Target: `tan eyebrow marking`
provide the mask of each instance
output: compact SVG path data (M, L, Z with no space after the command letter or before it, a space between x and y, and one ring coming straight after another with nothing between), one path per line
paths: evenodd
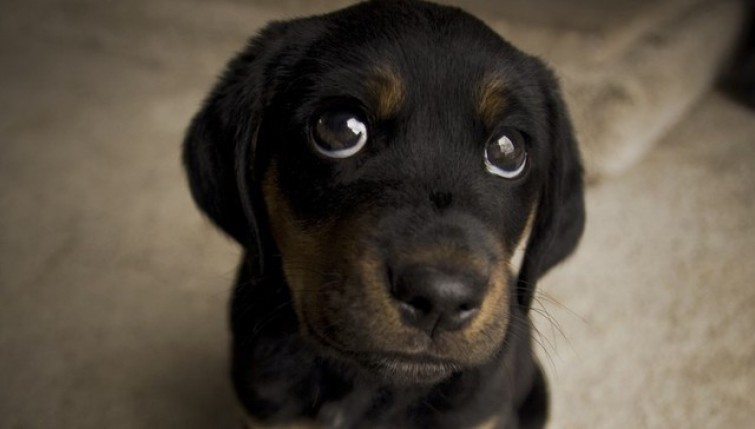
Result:
M399 74L392 68L386 65L381 65L375 68L374 73L369 76L367 80L367 84L372 100L376 107L376 113L378 117L385 118L396 114L400 109L405 97L405 89L403 80Z
M487 126L492 126L508 104L505 95L505 85L503 80L497 76L490 76L485 78L479 88L478 101L478 112Z

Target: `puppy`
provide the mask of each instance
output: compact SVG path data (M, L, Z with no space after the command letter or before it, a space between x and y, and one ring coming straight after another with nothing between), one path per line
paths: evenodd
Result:
M232 301L233 382L250 428L540 428L548 414L546 382L533 354L528 313L538 278L573 251L582 233L584 218L582 170L578 150L556 80L542 62L517 50L478 20L460 10L418 1L368 1L330 14L269 24L229 65L189 127L184 144L184 160L193 197L210 219L244 248ZM516 248L525 249L522 262L513 263Z

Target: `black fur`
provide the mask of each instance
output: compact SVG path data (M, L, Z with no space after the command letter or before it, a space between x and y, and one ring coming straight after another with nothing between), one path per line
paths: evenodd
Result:
M262 424L312 423L335 428L465 428L494 419L499 428L542 428L547 414L547 386L531 350L528 312L539 277L574 251L584 224L581 164L568 116L553 74L537 59L521 53L474 18L457 9L416 1L370 1L327 15L270 24L231 62L189 127L184 145L184 159L192 193L200 209L245 249L232 301L233 379L238 397L253 420ZM357 243L376 242L368 233L379 237L387 254L411 240L406 218L432 223L437 217L470 219L456 222L470 237L483 230L510 249L524 230L530 206L538 208L519 277L510 281L509 309L499 317L508 319L504 340L485 363L463 366L438 382L424 383L381 378L345 356L334 356L302 330L278 244L271 231L263 184L273 162L279 172L278 185L298 222L312 229L323 219L356 219L368 212L378 221ZM312 119L326 103L364 104L364 76L388 63L404 82L401 110L387 118L371 117L369 146L355 158L336 162L316 157L309 144ZM480 82L492 73L505 82L506 108L498 122L527 134L530 168L523 177L509 181L486 173L482 160L483 149L493 129L482 121L474 108ZM364 320L364 306L357 301L343 316ZM342 285L343 300L359 293ZM330 327L353 334L354 326Z

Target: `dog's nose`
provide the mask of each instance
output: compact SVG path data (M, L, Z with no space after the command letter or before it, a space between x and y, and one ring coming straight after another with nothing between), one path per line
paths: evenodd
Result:
M406 322L425 331L432 336L439 331L451 331L460 329L473 319L478 312L484 297L486 280L473 275L446 272L438 268L425 266L411 266L403 269L392 279L391 290L392 295L398 302L402 316Z

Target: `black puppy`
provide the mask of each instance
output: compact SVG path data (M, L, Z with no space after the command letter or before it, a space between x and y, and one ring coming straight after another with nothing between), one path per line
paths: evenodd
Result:
M232 303L233 381L250 427L365 428L542 428L547 414L547 386L532 351L528 312L538 278L575 249L584 225L581 160L555 78L540 61L517 50L476 19L460 10L420 1L369 1L331 14L268 25L231 63L189 128L183 153L192 193L203 212L245 248ZM511 262L517 246L527 247L521 265Z

